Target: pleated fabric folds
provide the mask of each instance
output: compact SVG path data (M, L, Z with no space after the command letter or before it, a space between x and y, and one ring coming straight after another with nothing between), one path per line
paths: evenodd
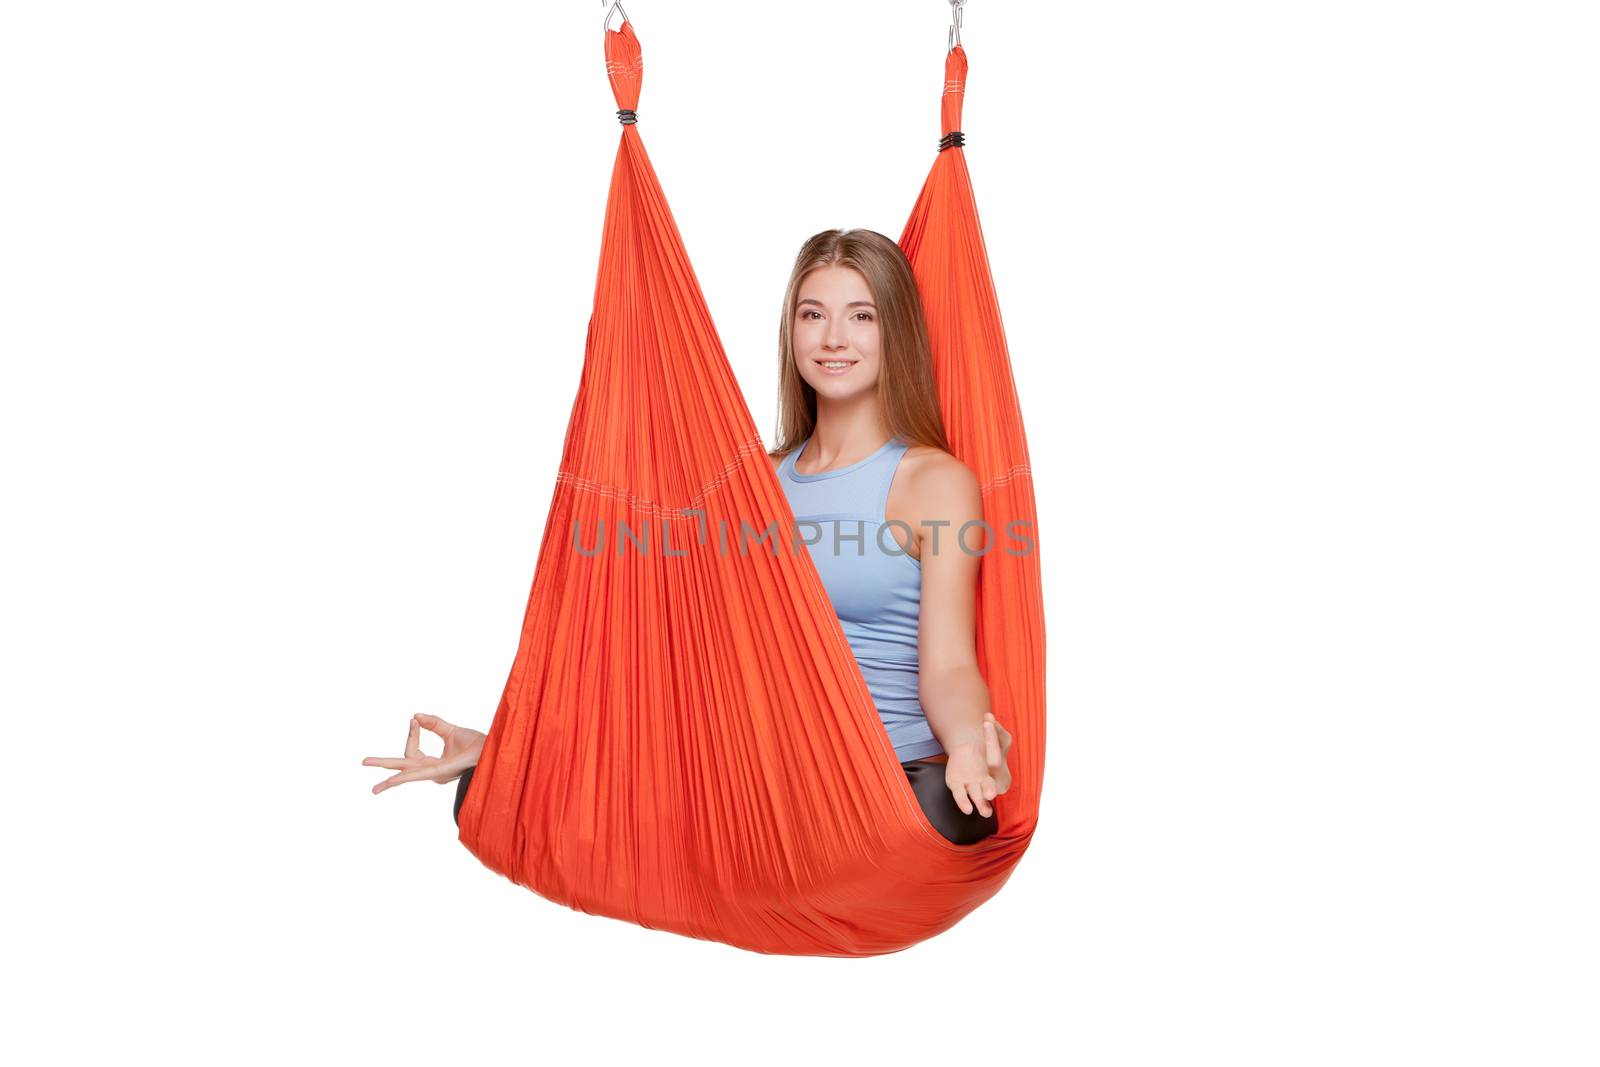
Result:
M997 718L1014 734L1012 790L996 799L1001 831L973 846L953 846L929 824L905 778L810 557L793 538L793 516L740 391L638 129L626 122L614 165L585 354L515 660L459 818L459 840L488 867L547 898L588 913L771 954L862 956L898 951L948 928L1000 890L1028 845L1037 820L1044 756L1044 627L1032 477L1009 359L962 148L941 150L901 237L926 304L940 398L953 451L978 473L994 545L980 565L977 647ZM642 51L629 21L604 37L608 73L619 109L637 109L642 78ZM941 133L958 129L967 58L959 46L947 56Z

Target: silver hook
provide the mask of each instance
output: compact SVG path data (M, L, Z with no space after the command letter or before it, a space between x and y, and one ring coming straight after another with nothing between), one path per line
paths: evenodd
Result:
M610 30L610 20L613 13L620 12L624 22L628 21L628 17L619 0L600 0L603 6L610 4L606 13L603 25L604 30Z
M960 44L960 32L962 24L962 9L968 0L949 0L952 8L952 23L947 38L947 55L956 45Z

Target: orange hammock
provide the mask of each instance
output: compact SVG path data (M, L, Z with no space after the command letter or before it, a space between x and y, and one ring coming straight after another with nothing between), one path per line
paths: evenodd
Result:
M1000 890L1029 844L1037 821L1045 745L1045 640L1032 476L1009 357L958 131L968 59L959 45L946 58L941 148L900 240L924 299L940 402L952 451L978 474L991 546L980 566L976 630L978 660L998 719L1014 736L1012 789L995 800L999 832L971 846L952 845L930 825L904 775L810 556L787 549L794 517L737 384L634 119L643 74L640 45L629 21L605 33L606 64L623 125L612 177L586 352L516 658L459 816L459 840L489 868L569 908L765 953L859 957L898 951L947 929ZM773 538L738 551L740 527L786 531L783 551ZM1034 551L1018 551L1011 529L1032 540ZM612 534L624 523L648 542Z

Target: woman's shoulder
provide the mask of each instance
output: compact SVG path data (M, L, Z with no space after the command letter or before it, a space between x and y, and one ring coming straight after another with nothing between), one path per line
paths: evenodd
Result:
M968 478L976 485L976 475L966 463L951 453L935 446L913 442L906 450L902 462L907 469L920 477L930 481L960 483Z
M942 512L981 510L981 495L976 474L959 458L939 447L913 443L904 454L902 461L910 494L931 510Z

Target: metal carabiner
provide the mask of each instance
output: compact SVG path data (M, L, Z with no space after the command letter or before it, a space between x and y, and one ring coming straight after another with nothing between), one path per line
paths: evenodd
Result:
M619 0L601 0L602 6L609 5L605 15L603 26L603 30L610 30L610 20L613 13L620 12L624 22L628 22L628 17Z
M956 46L960 44L960 32L962 24L962 10L967 0L949 0L952 8L952 21L947 38L947 55Z

